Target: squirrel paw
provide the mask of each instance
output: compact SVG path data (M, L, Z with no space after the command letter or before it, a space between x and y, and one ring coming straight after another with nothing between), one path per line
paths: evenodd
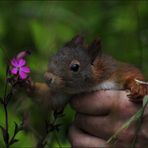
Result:
M141 102L142 101L144 96L148 94L148 85L138 83L135 81L133 81L130 86L130 93L131 94L127 95L130 99L130 101L135 102Z

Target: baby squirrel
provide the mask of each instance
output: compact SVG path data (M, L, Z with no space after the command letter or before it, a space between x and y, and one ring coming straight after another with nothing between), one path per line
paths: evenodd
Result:
M137 102L142 101L142 99L148 92L148 88L146 85L138 84L137 80L143 81L144 77L138 69L131 65L126 63L120 62L107 55L102 52L101 42L100 39L96 39L89 45L84 45L84 37L80 35L76 35L72 40L65 44L63 48L62 48L50 59L47 72L45 72L45 76L46 84L34 83L33 87L35 96L40 96L42 103L55 110L59 110L63 108L67 104L69 100L73 95L85 92L89 92L99 90L119 90L123 89L126 90L130 90L130 94L128 96L132 102Z

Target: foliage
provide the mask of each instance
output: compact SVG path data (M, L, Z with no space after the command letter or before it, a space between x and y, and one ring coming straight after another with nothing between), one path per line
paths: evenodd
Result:
M4 86L5 72L6 62L7 60L2 51L2 49L4 50L6 55L10 58L20 51L18 50L28 49L32 51L32 58L28 59L28 61L32 71L31 75L34 80L43 81L43 74L46 69L48 62L48 58L57 50L62 47L63 43L71 38L75 34L79 32L85 33L88 41L90 41L98 35L102 37L104 51L114 56L115 58L132 63L140 68L147 77L148 75L148 71L147 67L148 63L147 59L148 55L147 49L148 45L148 8L147 10L148 2L146 1L47 1L41 0L43 1L1 1L0 4L0 82L1 86ZM12 121L16 121L20 122L22 113L27 108L31 108L35 118L34 120L39 120L38 114L36 113L32 103L29 98L22 96L20 100L14 97L12 102L10 102L9 115ZM26 131L18 134L17 138L21 141L15 144L15 147L34 146L36 140L31 133ZM68 145L66 138L68 125L72 119L74 112L69 107L65 110L66 114L63 120L65 132L59 133L60 137L60 143L64 146ZM0 124L3 125L4 121L2 106L0 106ZM3 147L2 139L2 135L0 135L0 147ZM0 96L4 92L3 87L0 87ZM51 141L51 145L58 145L55 140ZM10 127L11 135L14 134ZM13 127L13 122L9 125Z

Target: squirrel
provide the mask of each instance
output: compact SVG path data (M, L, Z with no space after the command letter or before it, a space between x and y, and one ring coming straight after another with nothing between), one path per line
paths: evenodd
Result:
M144 96L148 94L148 85L145 85L144 81L144 77L140 71L135 67L129 64L118 61L114 59L110 56L103 53L101 45L101 40L97 37L90 45L85 44L83 35L77 35L68 42L54 55L50 59L48 64L48 68L44 75L46 83L34 82L30 79L30 83L27 87L28 94L33 100L37 102L38 106L38 112L39 114L43 113L40 120L36 123L32 122L33 115L29 115L30 124L26 124L32 129L36 131L34 133L38 139L38 147L42 147L40 145L46 134L44 123L48 118L48 113L51 109L57 113L62 113L63 109L73 96L82 93L86 93L99 90L129 90L131 94L128 94L129 99L133 102L142 102Z
M130 94L128 96L131 101L136 102L142 102L143 97L148 94L148 87L145 85L137 83L140 81L144 81L144 77L142 73L141 73L139 69L129 64L118 61L114 59L110 56L103 53L101 45L101 39L97 38L89 45L84 44L84 37L81 35L76 35L72 40L66 43L63 48L62 48L50 59L47 70L44 75L46 84L38 83L33 83L32 88L33 88L33 92L36 96L41 98L40 101L46 106L55 110L62 110L72 96L78 94L83 93L100 90L130 90Z

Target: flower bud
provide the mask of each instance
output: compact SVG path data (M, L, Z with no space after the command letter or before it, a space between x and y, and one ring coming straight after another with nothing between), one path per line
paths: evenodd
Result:
M21 59L26 57L26 56L31 54L32 53L28 50L24 50L26 51L23 51L19 53L18 54L16 57L17 59Z

